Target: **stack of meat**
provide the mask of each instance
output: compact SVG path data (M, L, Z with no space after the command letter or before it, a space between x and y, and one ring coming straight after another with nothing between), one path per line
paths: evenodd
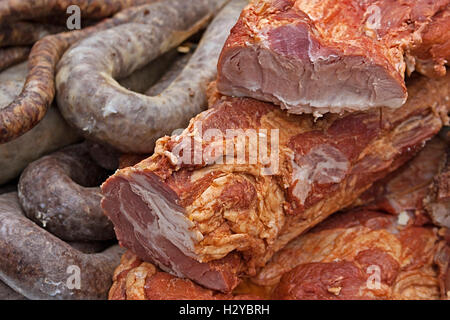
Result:
M103 209L112 222L121 245L129 249L116 271L110 295L111 299L238 299L261 298L286 299L436 299L449 297L450 221L449 153L448 116L450 109L450 75L446 75L446 64L450 59L450 1L308 0L253 0L244 10L226 42L219 61L217 81L209 87L210 108L196 116L181 134L159 139L151 157L133 166L120 170L103 184Z

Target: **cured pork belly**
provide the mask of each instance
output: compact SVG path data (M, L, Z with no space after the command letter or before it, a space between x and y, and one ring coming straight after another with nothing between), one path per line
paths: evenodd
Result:
M403 105L408 97L404 79L405 72L410 73L416 69L425 75L434 76L445 76L445 66L450 55L450 10L450 0L254 0L244 10L232 31L222 51L218 66L218 90L225 95L250 97L275 103L293 114L308 113L323 114L327 112L339 113L345 110L359 110L382 106L397 108Z
M442 186L446 171L449 146L445 140L435 137L411 160L385 178L378 181L355 202L359 207L334 215L305 234L295 239L274 255L271 260L252 281L258 285L272 288L273 298L280 299L445 299L450 298L449 284L450 278L448 266L450 261L450 234L448 226L438 229L450 212L449 203L442 202L435 187ZM435 225L431 224L427 213L431 216ZM434 206L442 206L436 210ZM374 281L379 281L378 287ZM433 206L433 210L427 206Z
M401 166L421 149L426 141L438 133L449 110L450 75L438 80L428 80L421 76L411 80L409 87L410 96L407 103L399 109L381 108L341 115L329 114L316 121L312 115L291 116L274 105L247 98L219 97L214 106L191 120L189 127L182 134L160 139L157 143L154 155L132 167L119 170L102 185L104 212L113 222L120 244L138 255L142 260L154 263L163 270L181 278L188 278L208 288L229 292L239 283L238 274L252 275L290 241L317 224L333 213L350 205L375 182ZM228 136L228 130L243 130L236 136ZM261 157L250 151L256 144L259 150ZM208 132L215 133L214 139L206 137ZM238 158L244 149L244 158Z

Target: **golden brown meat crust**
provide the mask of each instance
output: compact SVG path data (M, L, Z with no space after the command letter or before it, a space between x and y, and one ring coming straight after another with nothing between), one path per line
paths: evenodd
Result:
M404 78L406 70L409 74L416 69L427 76L445 75L445 64L450 53L449 20L450 0L325 0L321 1L301 0L253 0L243 12L225 45L218 66L218 88L221 93L232 96L245 96L274 103L294 114L311 113L341 112L345 110L359 110L380 106L399 107L406 101L407 93Z
M119 261L123 251L119 246L114 245L101 252L95 253L84 253L49 233L27 218L23 213L17 197L17 192L0 195L0 280L30 299L57 299L61 300L76 299L105 299L112 282L112 274ZM80 287L67 285L67 269L78 266L82 272Z
M272 298L278 299L439 299L441 295L441 274L436 266L435 258L445 245L445 241L439 236L436 227L416 226L413 215L396 217L382 212L360 209L336 214L306 234L297 238L276 254L270 262L253 280L260 285L276 285ZM442 252L439 259L444 260Z
M386 108L342 115L329 114L316 121L311 115L291 116L272 105L251 99L225 98L218 100L215 106L194 118L188 128L180 136L166 137L159 140L154 155L133 167L120 170L103 184L103 208L115 225L116 234L122 245L133 251L146 261L150 261L180 277L186 277L210 288L229 292L237 282L229 283L205 278L199 270L191 267L194 262L211 271L206 263L226 257L230 252L239 252L245 262L241 271L252 274L291 240L323 220L329 215L348 206L375 181L383 177L407 161L433 136L438 133L448 110L449 76L438 80L429 80L421 76L410 83L410 98L406 105L396 110ZM236 150L244 150L249 158L251 143L266 146L275 157L263 164L261 158L239 162ZM256 136L261 133L268 143L250 139L252 132ZM237 139L233 130L242 130L240 137L249 134L249 139ZM278 149L276 143L268 142L275 133L279 130ZM217 141L207 138L206 132L220 134ZM275 165L277 159L279 164L279 171Z
M448 270L450 249L434 227L417 226L412 215L406 223L394 216L377 211L359 209L343 213L336 214L309 232L297 238L276 254L266 267L254 278L246 279L230 294L225 294L204 288L186 279L181 279L161 271L151 264L143 261L130 251L122 255L121 263L115 271L112 286L109 293L109 300L210 300L251 299L312 300L383 299L387 300L418 299L434 300L447 297L449 285Z
M430 216L434 223L443 227L450 228L450 143L447 147L446 154L441 164L439 173L435 176L427 197L424 201L426 211Z
M225 294L204 288L186 279L181 279L159 270L154 265L142 261L129 250L122 256L121 263L114 272L113 283L109 293L109 300L237 300L260 299L259 295L250 293L244 294Z

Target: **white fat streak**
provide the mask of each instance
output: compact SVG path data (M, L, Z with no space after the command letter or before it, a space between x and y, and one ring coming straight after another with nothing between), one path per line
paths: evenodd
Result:
M293 192L294 196L298 198L301 204L303 205L311 190L311 186L314 182L309 178L312 169L311 166L306 165L304 166L298 166L296 162L292 158L291 162L293 170L292 177L292 183L296 183Z
M318 147L313 149L312 153L324 157L327 161L322 161L317 164L314 171L315 177L318 173L320 178L313 177L313 179L319 183L337 183L341 182L345 175L349 167L349 163L346 158L338 149L328 145L322 145ZM341 158L346 160L340 161L337 159L329 157L329 153L326 152L327 149L337 154ZM336 170L338 171L334 175L328 174L319 174L322 172L327 169Z
M293 193L300 201L302 205L310 194L312 184L317 183L323 184L328 183L339 183L344 178L349 167L349 163L348 160L341 161L330 156L332 153L339 156L336 158L346 159L346 157L335 147L328 145L320 145L320 146L312 148L308 154L304 156L306 159L311 158L316 155L320 156L326 160L324 161L320 161L313 166L309 164L314 161L306 161L306 165L299 166L294 159L294 155L291 156L292 173L291 182L292 184L296 183ZM324 173L326 169L337 170L333 175Z
M128 212L127 208L123 206L123 202L120 200L120 211L124 216L128 217L128 221L132 224L133 228L135 234L140 234L144 238L148 240L144 243L139 242L141 246L142 246L151 252L155 251L165 260L170 261L169 257L164 250L161 250L157 244L157 238L160 234L157 224L149 224L144 227L142 227L140 223L131 218L131 214ZM159 267L164 271L168 272L175 275L179 277L183 277L184 275L182 271L175 264L171 268L167 267L160 263L159 262Z
M195 224L191 221L182 213L169 207L166 201L162 199L160 195L156 192L150 183L142 176L134 173L133 176L135 183L130 182L130 186L133 192L139 196L145 202L155 215L155 224L147 226L147 232L143 233L147 238L149 233L159 234L170 241L186 255L196 259L198 258L194 252L195 250L195 244L203 240L203 236L199 231L195 230Z
M408 223L410 219L410 218L407 212L405 211L404 211L400 213L398 217L397 223L402 226L406 226Z

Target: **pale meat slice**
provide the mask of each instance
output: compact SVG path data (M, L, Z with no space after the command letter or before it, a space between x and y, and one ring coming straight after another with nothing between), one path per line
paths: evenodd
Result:
M406 70L410 73L415 69L427 75L440 76L445 74L445 64L450 53L448 28L449 22L449 0L382 0L253 0L244 10L224 46L218 65L218 89L223 94L233 96L245 96L275 103L293 114L314 113L318 116L327 112L341 113L346 110L360 110L380 106L398 108L406 102L407 94L404 78Z
M376 181L401 166L421 149L426 141L439 132L449 110L447 98L450 93L450 75L438 80L429 80L419 76L409 84L410 98L401 109L382 108L342 115L329 114L316 121L311 115L293 116L270 104L247 98L219 98L213 107L194 118L181 135L161 138L157 143L154 155L134 166L120 170L103 184L103 209L114 224L118 240L142 259L156 264L162 269L180 277L186 277L209 288L229 292L239 283L238 274L252 275L291 240L323 220L331 214L350 205ZM256 141L264 152L260 157L249 151ZM239 163L238 151L245 150L244 162ZM230 129L241 130L241 134L236 136L228 134ZM215 139L208 139L207 132L216 134Z

